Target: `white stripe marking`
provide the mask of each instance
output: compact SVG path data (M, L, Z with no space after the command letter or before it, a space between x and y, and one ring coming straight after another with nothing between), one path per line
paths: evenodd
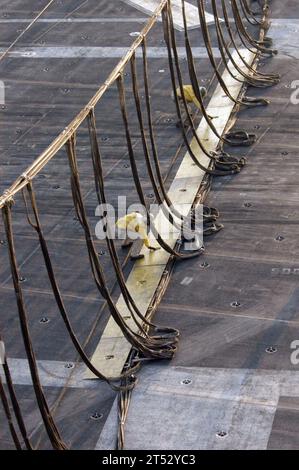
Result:
M191 277L185 277L181 283L181 285L186 286L188 286L193 282L193 278Z
M37 59L52 58L62 59L67 58L122 58L128 50L127 47L77 47L28 47L16 48L7 54L12 58L35 58ZM148 47L148 57L154 59L167 58L167 49L164 47ZM205 46L193 48L193 53L195 58L208 58ZM179 57L183 58L186 57L185 47L179 47L178 50ZM216 47L213 51L216 58L221 58L219 51ZM143 52L137 51L137 57L141 57ZM0 49L0 53L5 50L4 49Z
M72 364L71 360L63 362L59 361L52 361L46 360L44 361L37 361L40 378L41 382L44 387L64 387L66 386L70 388L95 388L96 384L100 385L98 381L91 380L87 380L83 377L86 371L86 366L82 363L78 363L74 364L74 368L67 368L66 364ZM16 385L31 386L32 382L28 363L27 359L8 358L7 361L11 372L13 383ZM5 383L3 371L1 366L0 371L0 376Z
M135 7L140 11L150 14L153 14L160 2L160 0L122 0L126 3ZM171 4L174 23L175 28L180 31L184 30L184 25L182 11L182 4L181 0L172 0ZM186 14L189 29L200 27L199 15L197 7L185 1ZM214 24L214 18L212 14L206 13L206 18L207 24Z
M130 17L123 18L119 17L113 17L109 18L103 17L101 18L59 18L39 19L36 23L78 23L143 23L149 19L146 17L139 17L141 18L134 17L130 18ZM0 19L0 24L15 23L30 23L33 19L19 18L15 18L13 19Z

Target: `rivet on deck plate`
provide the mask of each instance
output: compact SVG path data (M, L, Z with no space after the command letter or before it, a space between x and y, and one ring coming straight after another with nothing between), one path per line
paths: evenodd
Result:
M90 417L90 419L95 420L99 420L103 418L103 414L98 412L94 412Z
M60 189L60 185L56 184L58 185L54 185L53 188L53 189L57 190Z
M19 279L19 281L23 283L24 282L26 281L26 278L22 276L20 276Z
M163 121L166 123L172 123L173 121L173 119L171 118L167 118Z
M269 354L273 354L277 352L277 348L273 346L269 346L271 347L266 348L266 352Z
M239 301L235 301L231 303L231 306L235 308L237 308L241 306L241 303Z
M185 379L181 381L181 384L184 385L188 385L192 384L192 380L190 379Z
M289 153L286 151L282 151L284 152L281 152L282 157L283 156L287 156Z
M6 243L6 241L4 240L0 240L0 245L5 245Z
M284 239L284 237L280 235L276 237L276 241L283 241Z
M99 256L104 256L106 254L104 250L100 250L98 253Z
M67 369L71 369L74 368L74 364L72 363L66 363L64 367Z
M248 208L252 207L252 203L248 202L245 202L247 203L244 203L244 207Z
M226 437L227 437L228 433L225 431L220 431L216 433L216 435L217 437L222 439Z
M46 317L42 317L39 322L39 323L44 324L48 323L51 321Z
M110 139L108 137L104 136L103 137L102 136L100 140L103 142L106 142Z

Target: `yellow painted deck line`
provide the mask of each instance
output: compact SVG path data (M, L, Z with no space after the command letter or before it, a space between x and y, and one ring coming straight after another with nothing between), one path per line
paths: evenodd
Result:
M162 250L150 254L145 247L140 251L145 254L145 258L136 262L127 280L127 286L142 314L145 315L159 284L170 255ZM111 316L92 358L92 362L102 374L108 377L115 377L120 375L129 353L131 346L124 337L120 329ZM188 214L196 197L205 173L196 166L187 152L173 181L168 193L175 206L184 214ZM221 136L225 130L234 107L234 103L225 96L222 88L218 85L211 99L207 110L210 115L215 116L213 123ZM204 142L207 149L214 152L220 142L203 118L197 131L199 137ZM233 97L237 99L241 92L242 84L231 77L226 70L222 76ZM192 149L200 162L207 167L211 160L201 151L195 139L191 143ZM163 220L161 234L165 233L170 224L165 218L161 210L156 217L157 227ZM121 295L116 305L123 317L131 317ZM166 241L173 247L179 236L179 231L170 226L170 234ZM243 57L252 65L256 56L249 51L243 50ZM242 69L247 70L236 52L233 57ZM126 318L129 325L137 332L137 327L131 318ZM97 378L88 370L86 374L87 379ZM242 79L241 75L236 73L237 78ZM231 63L231 71L234 69Z

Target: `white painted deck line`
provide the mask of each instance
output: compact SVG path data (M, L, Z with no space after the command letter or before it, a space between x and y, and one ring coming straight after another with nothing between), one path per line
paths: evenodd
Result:
M299 396L299 370L280 371L259 369L254 371L250 369L200 368L193 367L189 368L183 367L163 367L157 364L142 369L140 377L142 387L145 383L145 379L151 382L150 390L153 386L157 392L162 393L164 387L163 383L166 383L166 376L181 373L180 381L187 377L192 378L197 375L201 375L201 384L196 393L203 398L209 398L226 400L235 399L236 395L232 397L230 393L230 389L228 385L220 390L220 387L216 383L233 383L240 377L254 376L259 383L265 380L268 384L270 380L279 383L279 394L288 397L294 397ZM73 369L69 369L64 366L72 361L63 361L37 360L41 383L45 387L61 387L89 389L96 389L99 385L99 381L91 380L86 380L86 366L81 362L75 364ZM7 358L14 385L32 386L30 371L27 359L19 358ZM267 392L267 401L274 405L277 398L277 389L269 389ZM5 379L2 367L0 369L0 376L5 384ZM255 401L257 404L260 399L260 392L258 389ZM177 383L174 389L186 390L180 387L176 387L181 383ZM190 389L188 388L183 394L190 394Z
M121 58L127 53L128 47L102 47L98 46L90 47L82 47L78 46L66 47L57 46L53 47L37 47L16 47L8 53L8 56L12 58L48 59L87 58L100 58L104 59L117 58ZM166 47L147 47L147 56L152 59L168 58ZM208 58L207 52L205 47L193 47L193 53L195 58ZM186 58L186 52L185 47L178 47L178 54L180 58ZM221 58L218 48L213 48L215 58ZM140 59L142 56L142 50L137 50L136 55ZM0 48L0 53L4 52L5 48Z
M150 15L152 15L160 2L159 0L122 0L127 4L136 7L137 9ZM175 28L180 31L184 31L184 25L182 11L182 7L181 0L172 0L171 4L174 23ZM188 2L185 2L186 8L186 13L188 25L188 29L192 29L200 27L200 23L199 19L198 8ZM206 13L207 24L214 24L214 18L212 14Z
M39 374L41 382L44 387L56 387L61 388L66 386L69 388L82 388L86 389L93 388L100 382L91 380L89 381L84 379L84 375L86 367L83 363L74 364L74 368L67 368L66 365L73 363L70 361L61 362L63 361L37 360ZM14 385L32 386L32 381L28 361L27 359L12 358L8 358L7 361L9 365ZM0 376L5 384L5 379L2 367L0 369Z
M127 286L141 312L145 315L157 289L170 256L162 250L149 254L145 248L141 251L146 253L146 258L136 263L127 281ZM119 376L127 359L131 346L124 337L120 329L111 317L92 358L92 363L107 377ZM187 213L191 208L205 173L196 166L187 152L184 157L168 193L175 206ZM209 115L216 116L213 122L221 136L224 132L235 104L225 95L219 84L210 101L207 111ZM219 141L203 118L197 131L200 138L205 144L208 151L216 151ZM243 85L231 77L229 73L225 70L223 78L232 95L237 99ZM121 295L116 305L123 317L129 317L128 323L136 332L136 327ZM194 153L202 164L207 167L211 160L201 151L195 139L190 143ZM160 225L162 220L162 236L171 225L160 211L155 219ZM170 236L164 238L173 247L179 236L178 230L172 228ZM242 52L248 63L254 62L255 55L247 50ZM234 58L241 68L245 69L244 64L236 53ZM87 370L86 378L97 378Z
M48 24L57 23L143 23L149 19L146 17L111 17L109 18L105 17L99 18L48 18L50 19L41 18L35 22L37 23L44 23ZM14 18L12 19L0 19L0 24L26 23L30 24L29 23L33 20L29 18L28 19L24 18Z
M139 381L133 395L126 424L126 450L228 450L243 450L266 449L272 429L275 414L280 396L293 397L299 396L299 372L295 370L286 371L239 369L166 367L155 364L144 367L139 375ZM96 446L96 450L110 450L114 449L118 426L117 401L115 401ZM227 437L223 439L216 437L219 431L227 431ZM188 386L182 383L184 379L192 380Z

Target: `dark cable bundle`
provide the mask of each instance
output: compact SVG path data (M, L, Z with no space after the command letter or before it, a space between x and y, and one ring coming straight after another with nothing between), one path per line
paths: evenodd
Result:
M35 355L30 334L26 309L22 291L20 283L20 279L16 256L12 224L11 207L11 202L8 202L2 209L3 220L8 244L8 249L10 261L13 283L17 301L19 317L22 335L30 370L34 390L40 412L49 438L52 445L55 450L63 450L67 449L66 445L61 438L59 431L54 421L41 384Z
M187 227L187 217L182 215L175 207L165 188L155 136L151 104L147 54L147 34L161 13L173 94L183 140L192 161L205 175L196 199L191 207L191 222L196 220L196 203L203 203L210 189L212 177L238 174L246 163L245 157L238 158L223 151L223 145L248 146L256 142L256 136L243 130L220 135L205 106L188 31L185 0L181 0L184 26L184 38L189 78L203 118L219 141L217 149L211 152L199 136L184 93L183 75L181 70L170 0L165 0L157 10L146 31L104 85L103 90L96 95L67 130L67 134L53 143L53 147L26 174L21 176L1 201L2 212L7 240L12 275L17 302L22 335L28 360L35 395L47 434L54 449L63 450L68 449L61 437L46 398L41 384L30 332L25 304L21 287L15 249L12 221L12 196L22 190L28 222L36 232L54 297L68 334L79 356L88 369L98 378L107 382L113 390L119 392L118 401L119 420L118 449L124 449L125 425L132 393L137 382L136 374L142 362L148 360L171 359L178 349L179 331L174 328L154 325L152 315L159 303L163 289L154 298L147 312L142 313L128 288L114 240L111 236L107 215L103 216L106 243L119 288L134 326L130 326L112 298L93 238L82 194L77 155L76 131L85 120L87 121L94 180L98 202L103 205L107 203L101 153L98 142L95 113L95 106L107 89L117 83L119 103L133 181L140 202L146 210L147 221L158 244L170 257L170 261L191 259L202 254L204 250L202 246L193 251L185 252L181 245L182 233L191 238L197 235L193 224ZM105 377L89 360L73 329L56 277L41 223L32 179L65 143L70 170L71 186L74 208L84 234L92 277L101 296L105 301L111 315L132 348L122 373L119 377ZM271 41L264 33L258 41L250 33L244 23L263 29L263 34L269 25L268 18L269 6L266 0L260 13L252 11L247 0L232 0L230 4L235 26L230 23L226 0L221 0L224 23L220 21L220 12L216 0L211 0L218 47L225 70L238 82L257 87L267 87L278 83L279 75L261 73L243 57L238 41L256 57L266 54L273 55L276 51L271 48ZM174 247L159 233L145 196L136 159L128 111L127 96L123 76L127 63L131 67L133 100L147 173L157 202L169 223L177 229L177 239ZM0 397L16 449L33 449L26 428L14 388L6 358L4 358L3 368L8 392L0 379ZM205 0L197 0L201 32L214 74L225 95L234 105L251 107L267 105L268 101L262 98L252 98L245 96L234 98L220 73L213 50L211 38L205 15ZM204 236L215 232L217 227L214 223L219 216L217 209L204 207ZM208 164L202 164L193 149L186 130L177 90L179 90L189 129L199 149L208 159ZM140 45L142 49L142 77L145 99L145 119L140 98L140 84L136 64L136 50ZM13 418L10 407L10 401L14 414ZM14 420L18 425L18 432Z
M9 366L7 362L6 354L4 350L4 356L2 359L2 366L6 383L8 390L10 399L16 420L21 434L26 448L28 450L32 450L33 448L28 435L26 427L24 421L21 409L18 401L13 383ZM17 448L22 450L22 447L13 423L13 419L10 412L9 403L5 391L5 390L0 377L1 397L6 416L8 420L11 433L13 439ZM2 338L0 334L0 341L2 341Z

